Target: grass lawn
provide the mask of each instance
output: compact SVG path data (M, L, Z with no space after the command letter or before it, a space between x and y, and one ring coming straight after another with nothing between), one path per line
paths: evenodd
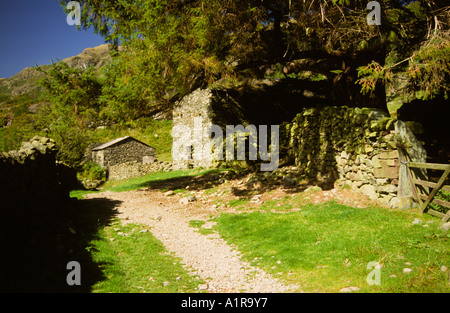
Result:
M324 204L303 206L299 212L283 213L255 212L238 214L222 214L217 220L217 229L228 242L237 246L244 254L245 259L269 272L290 282L298 284L301 290L307 292L337 292L344 287L351 286L359 287L361 292L450 292L449 272L440 270L444 267L450 267L450 235L438 230L439 220L412 212L378 208L360 209L329 202ZM367 266L373 261L381 264L379 285L369 285L366 278L376 268ZM424 222L420 224L411 224L415 217L421 218ZM413 271L404 275L403 268L409 268Z
M100 231L98 239L92 241L88 249L92 253L93 261L97 263L106 278L92 286L92 293L140 293L144 292L151 293L169 293L196 292L196 286L204 282L190 275L180 262L181 260L167 253L162 243L158 240L143 226L130 224L122 226L119 220L114 223Z

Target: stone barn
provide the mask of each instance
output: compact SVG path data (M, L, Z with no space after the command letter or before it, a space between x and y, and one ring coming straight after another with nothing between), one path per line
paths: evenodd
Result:
M119 138L103 144L92 149L92 160L104 168L108 168L112 166L118 165L130 162L142 163L144 164L156 161L156 153L154 148L130 136Z

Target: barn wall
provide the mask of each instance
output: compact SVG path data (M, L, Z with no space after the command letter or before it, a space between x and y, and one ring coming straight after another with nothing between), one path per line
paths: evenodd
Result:
M99 163L100 166L105 167L121 164L129 162L134 162L143 163L144 159L146 162L151 162L156 159L155 149L132 139L128 139L130 140L125 140L103 150L96 153L97 159L101 159L100 155L103 153L103 164Z

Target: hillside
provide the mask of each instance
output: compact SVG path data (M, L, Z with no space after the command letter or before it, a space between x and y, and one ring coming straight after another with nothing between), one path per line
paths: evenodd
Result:
M0 99L5 96L12 97L29 93L34 94L42 90L38 85L39 79L43 77L43 74L31 67L27 67L15 75L9 78L0 78ZM71 67L86 67L93 66L99 69L104 66L107 62L111 60L109 45L107 43L93 48L88 48L78 55L61 60L67 63ZM44 65L43 68L47 69L51 67L51 65ZM5 102L4 100L0 102Z
M41 94L43 90L39 82L45 75L32 67L28 67L9 78L0 78L0 126L9 126L17 111L21 111L26 110L34 112L42 101ZM88 48L78 55L61 60L70 66L76 68L93 66L97 69L100 69L111 60L109 45L105 44L92 48ZM44 65L40 67L45 70L50 69L53 65Z
M109 141L118 137L132 136L151 145L157 149L159 161L171 160L170 150L172 145L171 136L172 122L168 120L155 121L151 118L139 117L125 124L110 122L106 124L107 118L90 116L84 121L73 119L71 114L58 111L56 103L50 98L44 97L39 82L45 75L31 67L23 70L12 77L0 79L0 150L5 152L19 148L22 142L30 139L37 135L53 138L62 149L61 159L72 165L80 163L86 148L90 145ZM103 74L100 70L112 59L108 44L92 48L88 48L78 55L62 60L71 68L85 68L91 66L97 69L96 78ZM45 65L41 67L47 72L51 69L53 65Z

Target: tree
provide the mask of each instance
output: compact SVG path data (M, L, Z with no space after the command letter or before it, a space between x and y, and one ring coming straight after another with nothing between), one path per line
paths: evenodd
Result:
M367 25L367 0L305 0L301 1L283 0L209 0L139 0L135 1L83 0L82 29L91 27L111 43L125 45L125 53L117 64L115 86L111 91L124 87L140 85L142 98L147 105L166 106L190 91L222 78L239 77L260 77L275 65L281 65L285 75L311 70L324 74L336 88L336 92L347 92L335 97L350 105L372 105L386 108L384 88L376 88L370 98L360 94L359 87L355 83L358 77L358 68L374 61L383 68L388 57L395 59L413 53L427 35L427 31L442 24L438 17L437 10L446 8L445 1L398 1L387 0L379 1L382 9L381 26ZM120 101L111 94L106 101ZM375 79L375 85L382 86L384 81Z
M69 67L65 62L56 62L50 69L46 70L39 66L35 67L38 71L45 73L47 75L39 82L45 89L44 93L45 97L51 104L40 107L35 117L36 122L40 129L46 129L47 133L46 135L52 137L58 145L59 151L58 159L71 166L77 167L82 160L86 147L89 142L89 136L86 130L97 126L98 117L101 109L100 104L100 97L102 93L103 82L96 71L94 67L80 68L75 68Z
M450 6L435 9L435 14L432 21L427 20L428 26L426 29L426 35L420 43L414 46L414 50L408 49L408 53L399 53L395 50L392 50L387 58L387 62L383 65L373 61L369 64L360 68L358 74L362 77L357 81L362 87L362 92L371 92L375 89L376 83L380 81L391 86L394 90L396 94L402 96L404 102L410 101L414 99L426 100L431 99L440 94L447 100L449 94L450 70ZM400 78L407 82L402 83L399 89L396 83Z
M47 71L38 66L35 69L47 75L40 81L40 85L45 88L46 98L55 106L59 108L63 107L66 108L71 107L70 113L76 119L81 120L89 117L94 118L99 109L99 98L101 94L102 87L102 83L94 67L80 68L74 68L70 67L64 62L61 61L56 63L52 63L53 66Z

